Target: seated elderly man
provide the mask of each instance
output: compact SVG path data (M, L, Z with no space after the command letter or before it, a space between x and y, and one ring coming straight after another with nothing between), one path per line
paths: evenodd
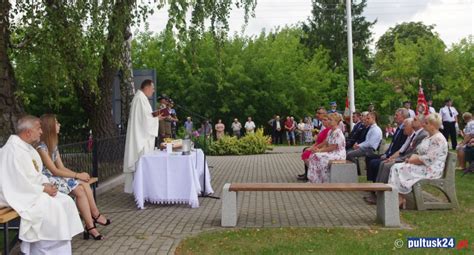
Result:
M390 169L395 163L399 163L403 162L408 158L414 153L416 152L416 149L423 139L427 137L428 133L422 128L423 115L419 115L414 118L409 118L404 120L404 134L408 136L408 137L402 147L391 156L381 162L375 182L388 183L390 173ZM371 195L364 197L364 200L370 204L376 204L376 199L375 194L371 193Z
M7 206L12 207L21 217L19 236L21 242L21 251L26 254L71 254L71 238L84 230L75 204L69 196L57 192L56 187L52 186L41 171L43 166L40 156L32 145L38 142L42 132L39 118L32 116L24 116L17 121L16 135L11 135L5 145L0 151L0 207Z

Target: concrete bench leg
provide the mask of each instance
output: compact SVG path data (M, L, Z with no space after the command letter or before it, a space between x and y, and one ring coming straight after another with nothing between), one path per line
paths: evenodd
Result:
M229 191L230 185L230 183L226 183L223 188L222 196L221 221L221 226L224 227L234 227L236 226L238 217L237 212L237 192L233 192Z
M357 168L355 163L345 163L343 164L339 163L337 164L331 164L329 168L329 182L332 183L358 183L358 177Z
M377 221L382 223L386 227L400 227L401 223L400 222L400 216L398 204L398 191L396 187L392 186L392 191L377 192Z

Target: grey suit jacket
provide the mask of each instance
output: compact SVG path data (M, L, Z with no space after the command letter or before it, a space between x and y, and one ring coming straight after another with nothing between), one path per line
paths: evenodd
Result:
M402 162L416 152L417 145L418 146L421 142L422 140L428 136L428 132L426 130L422 130L415 136L412 142L412 146L409 147L404 153L399 155L399 157L394 161L398 162Z

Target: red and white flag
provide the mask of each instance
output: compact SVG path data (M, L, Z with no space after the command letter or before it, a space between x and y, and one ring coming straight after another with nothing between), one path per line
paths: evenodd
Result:
M422 86L421 79L419 81L419 91L418 95L416 115L421 114L425 115L429 115L429 109L425 97Z

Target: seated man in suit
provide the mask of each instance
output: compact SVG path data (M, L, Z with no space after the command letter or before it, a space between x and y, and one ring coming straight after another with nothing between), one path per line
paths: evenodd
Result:
M414 153L416 152L416 147L420 144L422 140L428 136L428 133L422 128L423 115L419 115L414 118L409 118L404 121L404 132L408 137L402 147L390 157L381 162L375 182L388 183L391 168L395 163L399 163L403 162L408 158ZM376 200L375 196L370 196L365 198L366 201L371 204L375 204Z
M355 143L351 150L347 152L347 160L351 161L357 164L356 159L359 157L376 157L375 152L379 146L382 140L382 131L376 122L376 116L375 112L369 112L365 118L365 124L367 127L368 131L364 142L360 143Z
M349 135L346 139L346 150L352 148L354 144L358 142L359 143L363 142L365 139L366 132L367 130L363 123L361 113L357 112L353 112L353 119L354 125ZM359 140L364 139L361 141Z
M375 182L379 167L380 163L391 156L402 147L407 138L403 131L404 127L403 123L405 119L409 117L408 109L403 108L399 108L395 113L394 119L398 126L396 130L391 143L387 150L381 156L375 155L377 156L372 156L366 157L367 173L367 180Z

